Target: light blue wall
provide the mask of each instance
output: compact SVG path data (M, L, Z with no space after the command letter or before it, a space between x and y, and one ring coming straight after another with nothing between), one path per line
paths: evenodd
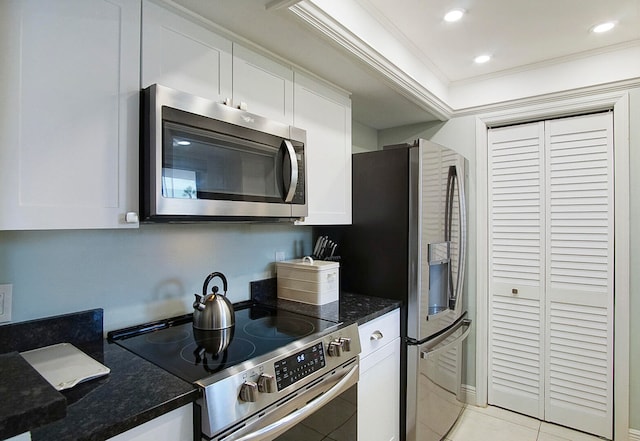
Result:
M286 260L311 252L311 228L286 224L192 224L164 225L144 225L136 230L100 230L0 232L0 283L13 283L13 322L95 308L105 308L105 331L151 320L190 312L194 293L201 292L204 279L211 271L220 271L228 278L230 299L235 302L249 299L249 282L274 276L275 251L284 251ZM222 286L218 278L211 283Z
M377 130L354 120L352 123L352 153L358 153L375 150L378 148L378 137Z

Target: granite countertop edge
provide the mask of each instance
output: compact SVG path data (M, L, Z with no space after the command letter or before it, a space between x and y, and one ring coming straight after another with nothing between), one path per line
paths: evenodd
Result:
M105 440L130 430L185 405L195 402L200 393L192 384L182 380L177 377L119 346L104 340L104 364L112 370L107 376L82 383L62 393L68 401L66 417L31 431L32 441L43 441L53 439L64 441L82 441Z
M132 429L185 405L195 402L200 396L200 392L193 384L186 382L119 346L102 339L97 352L104 358L100 361L111 369L111 373L105 377L88 381L61 393L66 399L66 416L58 413L59 419L31 429L32 441L54 439L61 440L104 440ZM399 301L349 293L340 293L340 300L324 305L311 305L278 299L261 302L286 310L338 322L343 326L355 323L361 325L401 306Z
M8 353L0 354L0 371L2 379L0 383L0 396L10 398L0 400L0 412L4 417L0 424L0 439L7 439L27 432L37 426L41 426L65 417L66 413L66 398L57 391L17 352L13 351ZM16 402L9 399L18 395L21 399Z

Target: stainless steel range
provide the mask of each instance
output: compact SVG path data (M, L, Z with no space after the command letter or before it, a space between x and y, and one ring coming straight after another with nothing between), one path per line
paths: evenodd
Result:
M236 305L234 328L227 331L200 331L192 327L191 314L111 332L107 337L114 342L202 389L202 396L198 401L200 412L202 440L283 440L304 439L305 432L337 440L355 440L357 409L355 386L358 380L360 344L357 325L353 324L345 327L338 323L255 304ZM337 403L342 407L333 417L321 416Z

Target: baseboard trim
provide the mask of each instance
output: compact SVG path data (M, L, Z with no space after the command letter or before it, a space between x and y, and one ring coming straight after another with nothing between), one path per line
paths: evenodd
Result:
M465 403L473 405L477 405L477 401L476 390L475 386L472 386L463 384L461 387L462 397L462 399Z
M640 430L633 429L629 429L629 435L628 440L631 441L640 441Z

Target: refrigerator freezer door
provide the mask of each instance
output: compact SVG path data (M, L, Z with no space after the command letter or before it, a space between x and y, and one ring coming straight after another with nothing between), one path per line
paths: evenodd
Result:
M461 377L463 357L462 345L470 331L471 320L463 319L455 324L452 329L420 346L416 345L408 347L409 377L409 384L408 391L415 390L415 394L408 393L407 412L407 441L437 441L442 440L455 423L464 408L464 404L461 400Z

